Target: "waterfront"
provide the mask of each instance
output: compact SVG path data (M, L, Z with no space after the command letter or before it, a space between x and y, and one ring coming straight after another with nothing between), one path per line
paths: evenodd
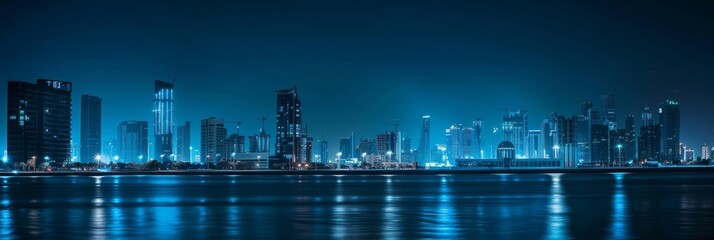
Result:
M314 239L330 238L367 239L460 238L475 239L515 238L532 239L632 239L679 238L694 239L714 236L714 230L710 226L714 219L714 175L707 172L694 173L604 173L576 174L567 173L452 175L354 175L224 176L53 176L3 177L0 228L3 238L13 236L23 238L142 238L239 238L248 239L281 238Z

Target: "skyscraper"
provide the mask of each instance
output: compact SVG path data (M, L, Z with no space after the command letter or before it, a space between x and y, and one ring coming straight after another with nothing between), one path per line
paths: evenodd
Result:
M324 164L329 163L330 156L329 155L329 146L328 141L322 140L324 141L320 141L320 158L322 163Z
M543 120L541 127L541 152L542 158L546 158L555 159L554 146L559 145L558 138L558 115L555 111L550 114L548 118Z
M155 82L154 101L154 106L153 110L154 116L154 140L155 158L159 158L163 161L171 161L171 156L173 153L172 146L173 148L173 130L174 100L173 83L156 80Z
M615 101L615 97L610 94L605 94L601 96L602 111L601 112L602 117L601 119L603 125L607 126L609 130L616 130L617 128L616 106Z
M642 121L641 119L640 135L638 139L638 160L651 161L655 161L659 160L660 154L660 125L653 123L651 111L649 107L645 107L643 112L641 115Z
M227 142L227 153L231 155L231 159L234 159L234 155L242 153L245 153L245 136L242 136L237 133L233 133L228 137Z
M422 116L422 125L420 141L419 147L418 152L419 150L418 166L426 166L426 163L432 162L431 155L430 129L430 116Z
M92 162L95 156L101 153L101 105L102 99L98 97L89 95L81 95L81 148L80 161L85 162Z
M477 118L473 123L474 139L475 148L474 149L474 158L481 159L485 158L484 157L484 151L482 143L482 120L481 118Z
M704 144L702 147L701 158L702 160L709 159L710 159L710 150L707 144Z
M117 128L117 142L119 161L124 162L144 162L150 160L148 157L148 121L122 121Z
M516 149L516 158L528 158L528 152L526 151L528 138L528 115L527 111L517 110L511 110L509 109L504 117L502 126L504 135L504 141L510 142L514 144Z
M212 162L216 163L223 159L227 159L230 157L227 152L226 140L227 130L225 127L224 120L220 118L210 117L210 118L201 120L201 154L202 162Z
M397 156L396 156L398 145L400 141L398 134L398 132L387 131L385 133L377 135L377 142L376 140L377 148L377 154L382 155L388 155L390 160L395 160Z
M176 158L178 161L191 162L191 133L190 122L186 121L184 124L177 127L177 136L176 140L177 144L177 154Z
M625 160L630 161L637 160L637 152L636 133L635 120L634 115L627 115L625 119L625 126L624 130L625 132L624 142L625 140L624 149L624 156Z
M577 122L578 117L568 118L562 116L558 116L557 140L559 144L555 144L553 147L553 158L561 160L561 165L567 168L573 168L577 166L578 162L577 150L578 146L577 137Z
M660 140L661 141L660 146L661 160L671 162L680 159L678 148L680 141L680 111L678 102L674 100L666 100L659 110L660 123L661 127L660 132L661 133Z
M250 139L249 152L255 153L256 152L269 152L270 144L270 135L265 132L262 128L259 133L253 136L250 136L249 139Z
M279 90L277 92L276 125L276 141L275 154L278 158L295 162L302 162L300 158L302 147L302 137L303 133L302 124L302 107L297 92L297 87L293 86L291 89Z
M71 159L71 96L72 86L70 82L42 79L38 79L36 84L21 82L8 82L8 148L9 162L24 162L34 157L38 167L42 162L61 163Z
M446 146L446 153L447 159L451 160L459 158L463 158L463 150L464 145L463 138L463 126L459 124L454 124L449 128L445 130Z
M529 130L527 145L527 153L529 157L534 159L537 158L544 158L540 150L541 149L541 145L542 143L540 142L542 133L541 130Z

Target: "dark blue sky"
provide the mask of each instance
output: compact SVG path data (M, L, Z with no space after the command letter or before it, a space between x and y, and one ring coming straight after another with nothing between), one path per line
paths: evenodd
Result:
M595 1L591 3L584 1L499 1L495 3L478 3L474 1L353 1L249 1L218 2L204 1L86 1L1 1L0 6L0 79L33 81L41 77L74 82L74 139L79 139L80 94L88 93L104 98L103 140L115 138L117 123L123 120L151 120L152 80L176 78L176 122L193 121L193 146L199 146L199 120L210 116L243 120L242 134L253 134L260 126L259 116L268 115L268 131L274 136L275 90L297 85L304 105L304 123L308 124L311 135L325 135L334 153L339 139L354 131L358 137L371 137L393 127L388 119L399 118L416 147L421 115L432 115L433 143L444 142L443 131L452 123L466 123L481 116L487 129L499 126L506 108L527 109L530 113L530 127L535 128L552 109L567 115L578 113L580 102L589 99L599 105L599 95L608 92L616 95L620 123L629 112L638 116L646 103L654 106L665 99L668 90L676 90L682 108L682 140L689 145L714 144L713 80L714 72L714 8L712 3ZM6 96L8 84L1 84L0 92ZM6 98L2 96L1 111L6 112ZM6 127L1 127L0 135L6 136ZM0 146L5 146L6 138L1 137Z

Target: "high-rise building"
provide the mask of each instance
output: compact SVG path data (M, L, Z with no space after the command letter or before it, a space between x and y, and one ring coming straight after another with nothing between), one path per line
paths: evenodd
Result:
M191 152L192 147L191 146L191 133L190 122L186 121L183 125L179 125L177 128L177 136L176 140L177 144L177 148L176 150L177 154L176 159L179 161L190 162L192 158L191 157L192 153Z
M173 121L174 111L174 98L173 83L156 80L155 85L153 108L154 120L154 157L158 158L162 161L172 161L171 156L173 153L173 130L174 125Z
M71 160L71 109L72 105L71 96L72 86L70 82L42 79L38 79L36 84L21 82L8 81L8 122L7 127L8 161L18 163L34 158L37 166L44 162L52 164Z
M476 138L474 130L474 128L470 127L463 127L462 130L462 135L463 141L462 139L463 145L462 143L463 154L462 158L467 158L471 159L478 158L479 154L476 145Z
M592 163L591 140L592 140L591 133L591 127L589 119L586 115L579 115L574 117L575 131L575 139L576 145L574 150L575 152L575 166L579 166L583 164L588 164Z
M642 121L641 119L640 134L638 140L638 160L649 161L658 161L660 156L660 125L653 123L651 111L649 107L645 107L643 112L641 115Z
M265 132L262 128L259 133L257 135L251 136L249 137L250 143L249 148L249 152L255 153L256 152L269 152L270 144L270 135Z
M245 153L245 136L242 136L237 133L233 133L228 137L227 142L227 153L231 155L231 159L235 159L235 155L238 154Z
M464 148L465 144L464 141L463 126L460 124L454 124L449 128L445 130L446 142L446 156L448 160L453 162L453 160L458 159L464 158Z
M577 150L578 146L577 133L577 125L578 117L568 118L562 116L558 116L558 125L557 132L558 144L553 145L553 158L560 159L561 165L567 168L573 168L577 166L578 162Z
M83 162L93 162L95 155L101 155L101 105L102 99L98 97L89 95L81 95L81 149L80 160Z
M484 159L484 149L482 143L482 120L481 118L477 118L473 123L474 139L475 148L474 149L474 158L480 159Z
M148 157L148 121L122 121L117 128L117 150L120 162L144 162L150 160Z
M507 110L507 114L504 116L503 121L502 127L504 135L504 141L508 141L514 144L516 149L516 158L522 159L524 158L528 158L528 153L526 149L528 144L528 115L527 111L517 110Z
M623 156L626 161L632 161L637 160L637 152L636 133L635 120L634 115L627 115L625 119L624 138L624 156Z
M340 139L339 151L342 153L342 158L346 159L355 158L359 157L357 153L355 153L356 145L355 143L354 132L352 132L349 137L344 138Z
M372 154L376 154L376 141L373 139L368 138L364 138L362 139L361 139L359 144L358 149L359 154L363 154L363 153L368 155Z
M710 154L710 152L709 148L707 144L704 144L702 147L701 159L703 160L712 158L711 157Z
M227 130L225 126L224 120L220 118L210 117L210 118L201 120L201 154L202 162L212 162L216 163L223 159L227 159L230 157L227 152L226 140Z
M529 130L528 138L527 143L528 143L527 148L527 154L529 157L534 159L539 158L545 158L543 157L540 151L542 142L540 142L542 133L541 130Z
M322 163L324 164L329 163L330 156L329 155L329 146L328 141L323 140L323 141L320 142L320 158Z
M602 124L608 127L609 130L616 130L617 128L616 106L615 101L615 97L610 94L606 94L601 96L602 112L601 110L602 120Z
M418 165L421 166L426 166L426 163L432 162L431 156L432 156L431 152L430 129L430 116L422 116L422 127L421 131L420 142L418 152L419 152Z
M680 141L680 115L679 102L672 100L666 100L659 109L660 127L660 148L661 160L669 162L680 159L678 148Z
M388 155L390 160L395 160L397 156L395 155L398 151L399 136L398 132L387 131L387 132L377 135L377 139L376 144L377 154L382 155Z
M302 107L297 92L297 87L293 86L294 88L277 91L276 126L276 139L275 154L278 158L295 162L302 162L301 156L302 144Z
M554 147L559 144L558 139L558 114L554 110L547 119L544 119L541 125L541 152L540 156L543 158L547 158L554 159L555 157L554 151Z

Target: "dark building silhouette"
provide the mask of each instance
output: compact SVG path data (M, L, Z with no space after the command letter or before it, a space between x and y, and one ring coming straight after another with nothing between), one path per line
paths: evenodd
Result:
M171 156L173 153L173 133L174 99L173 83L155 80L154 103L153 111L154 115L154 158L164 161L172 161Z
M558 115L555 111L549 114L548 118L544 119L541 125L541 145L544 153L543 158L555 159L554 146L559 145L558 138Z
M645 108L641 116L640 134L638 140L638 160L649 161L658 161L660 158L660 125L653 122L653 116L651 111L649 107L645 107Z
M101 155L101 136L101 107L102 99L98 97L89 95L81 95L81 137L80 162L93 162L96 155Z
M15 163L24 162L34 157L38 167L42 162L61 163L70 159L71 148L70 144L71 138L71 109L72 105L71 98L72 85L70 82L42 79L38 79L36 84L21 82L8 82L8 133L7 137L8 147L8 160Z
M617 129L617 121L616 110L615 97L610 94L606 94L601 96L601 105L602 103L601 117L602 123L610 129L608 130L613 130Z
M191 154L192 156L191 149L192 149L191 144L191 130L190 123L191 122L187 121L182 125L177 126L176 151L176 160L180 161L189 162L191 161Z
M259 133L255 135L249 137L249 152L253 153L260 152L269 152L270 142L270 135L265 132L262 128Z
M148 158L148 121L122 121L117 128L117 144L119 160L122 162L145 162L152 159Z
M426 163L432 162L431 155L430 127L430 116L422 116L422 127L421 131L420 142L418 151L419 155L418 160L418 166L426 166Z
M627 115L625 119L625 129L624 127L625 135L624 139L625 143L624 145L625 151L624 158L628 161L632 161L637 160L637 151L636 132L635 119L634 115Z
M558 116L557 140L558 144L553 145L553 155L555 159L560 159L562 164L560 164L566 168L573 168L577 166L579 160L577 155L578 149L577 127L578 117L567 118L563 116Z
M245 153L245 136L242 136L237 133L233 133L228 137L227 142L228 153L231 154L231 159L234 159L233 155L238 154Z
M483 159L484 157L482 153L484 151L482 143L482 118L478 118L473 121L473 139L474 147L473 152L474 158L479 159Z
M275 154L279 159L292 161L295 162L301 162L302 138L303 133L302 124L302 108L297 91L297 87L293 86L294 88L277 91L276 124L276 137Z
M321 141L320 142L320 158L322 163L328 163L330 158L329 153L329 146L328 141L323 140Z
M660 128L660 146L661 160L664 161L671 162L681 160L679 152L680 136L680 113L679 104L677 101L668 99L661 106L659 110Z

